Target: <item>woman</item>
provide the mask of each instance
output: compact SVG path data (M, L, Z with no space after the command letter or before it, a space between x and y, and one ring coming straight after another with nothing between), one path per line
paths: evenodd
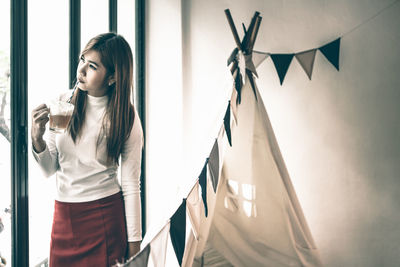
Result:
M56 173L57 195L51 237L50 266L111 266L125 257L130 257L140 250L141 232L140 174L143 134L140 120L132 103L133 57L129 45L122 36L112 33L106 33L97 36L90 40L81 54L77 72L77 89L60 96L60 100L69 101L75 105L72 116L65 133L54 133L50 131L47 140L43 139L46 124L49 120L49 110L44 103L33 110L31 135L34 156L45 175L48 177ZM117 182L118 165L121 165L121 183Z

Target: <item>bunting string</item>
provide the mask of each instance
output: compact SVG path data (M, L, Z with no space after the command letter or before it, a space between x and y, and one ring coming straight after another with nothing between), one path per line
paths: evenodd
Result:
M351 29L342 35L341 37L345 37L344 36L349 34L365 24L366 24L370 21L377 17L383 12L388 9L392 7L400 1L400 0L395 0L387 6L383 8L374 15L360 23L356 26Z
M294 53L277 53L254 51L248 51L246 52L257 54L263 54L267 57L270 56L278 75L281 86L282 85L293 58L295 57L311 81L316 52L318 49L330 63L339 71L340 40L344 37L355 31L355 30L368 23L388 9L392 7L400 1L400 0L395 0L380 10L370 17L349 30L336 39L320 47L310 49ZM237 104L240 104L240 91L243 84L241 80L247 75L251 84L253 79L252 75L243 71L237 65L243 64L243 60L239 51L236 47L228 59L228 65L234 63L231 70L235 80L235 88L238 93L238 99ZM251 61L251 59L248 63L246 59L246 72L254 68L249 66ZM249 31L244 30L245 36L243 42L246 42ZM251 72L256 75L255 71Z

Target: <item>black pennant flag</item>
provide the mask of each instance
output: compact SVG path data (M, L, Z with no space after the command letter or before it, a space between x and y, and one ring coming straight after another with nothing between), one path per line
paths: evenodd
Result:
M237 92L238 96L237 97L237 103L240 104L241 102L241 91L243 83L242 80L242 75L240 71L240 70L239 66L236 71L235 84L235 88Z
M214 191L215 193L217 188L219 177L219 153L218 142L216 139L210 154L208 163L211 175L211 179Z
M290 64L293 58L294 54L271 54L271 57L275 66L276 70L277 70L280 81L281 86L282 84Z
M231 132L230 125L230 100L228 104L228 105L224 118L224 125L228 140L229 143L232 148Z
M182 260L185 248L185 243L186 221L186 199L183 199L182 203L171 218L170 221L170 235L172 244L180 266L182 265Z
M336 40L321 47L319 49L331 64L333 64L338 71L339 69L339 60L340 44L340 40L341 38L336 39Z
M205 210L205 215L207 218L208 214L207 197L207 168L208 158L203 168L199 177L199 183L201 187L202 195L202 199L204 204Z
M227 64L228 66L235 60L239 50L237 49L239 48L235 48L232 52L229 58L228 57Z

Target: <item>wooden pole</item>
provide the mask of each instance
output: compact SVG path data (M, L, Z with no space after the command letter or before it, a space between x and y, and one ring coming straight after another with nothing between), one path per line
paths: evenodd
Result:
M247 30L245 28L244 24L242 24L245 32L245 37L244 35L243 39L241 43L229 9L226 9L225 12L227 19L234 37L235 42L239 50L240 50L248 54L252 52L262 18L263 17L259 17L260 13L256 11ZM233 65L231 67L231 73L233 74L238 66L238 62L236 60Z
M254 26L255 28L256 21L259 16L260 13L256 11L247 30L245 37L243 38L242 45L242 50L248 54L250 52L248 51L250 44L250 39L254 31Z
M240 51L241 49L241 43L235 26L229 9L225 9L225 11L224 11L226 16L232 32L233 34L234 39L237 46Z
M249 44L248 53L252 53L253 49L258 33L259 28L261 23L262 17L257 17L255 24L255 27L251 35Z

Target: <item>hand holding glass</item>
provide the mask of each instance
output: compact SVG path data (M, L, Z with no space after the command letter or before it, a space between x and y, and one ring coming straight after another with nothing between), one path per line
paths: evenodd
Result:
M61 101L53 101L48 105L50 110L49 121L50 126L49 124L50 131L52 131L56 133L64 133L68 125L72 115L74 109L74 105L73 104Z

